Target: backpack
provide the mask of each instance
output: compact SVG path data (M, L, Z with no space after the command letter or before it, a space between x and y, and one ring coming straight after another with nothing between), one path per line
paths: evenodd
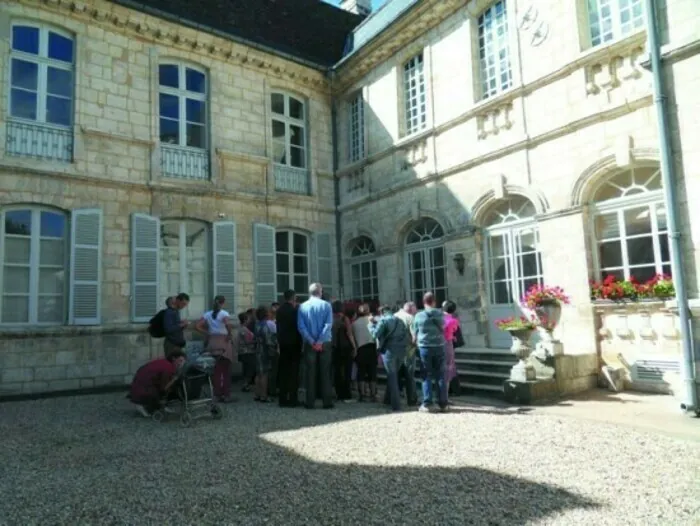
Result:
M154 316L153 316L149 322L148 332L152 338L165 338L164 323L164 318L166 309L162 309Z

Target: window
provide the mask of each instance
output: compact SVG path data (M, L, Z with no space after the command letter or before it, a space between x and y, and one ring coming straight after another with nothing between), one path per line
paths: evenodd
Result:
M208 177L207 132L207 83L206 74L201 70L181 64L160 64L159 69L159 115L162 170L165 175L200 179Z
M373 241L369 238L364 236L359 238L353 243L350 251L351 263L352 289L352 299L363 302L379 301L378 273L377 269L376 250Z
M279 164L297 168L307 168L307 154L305 120L305 107L302 101L290 95L279 93L272 93L271 98L273 149L274 162Z
M406 238L408 280L409 288L409 298L418 305L422 307L422 298L425 292L432 291L435 295L438 306L447 299L446 266L445 253L442 241L444 234L442 226L433 219L425 218L416 223L411 229Z
M426 89L424 71L424 58L422 52L405 63L403 67L403 79L405 112L404 117L405 134L410 135L418 132L426 128L427 124L427 106Z
M42 26L27 24L14 24L12 28L12 37L10 63L10 87L9 118L7 132L7 150L10 154L54 159L68 162L72 161L73 139L71 128L73 121L74 73L74 39L65 32Z
M309 239L306 234L290 231L277 231L275 235L276 255L276 273L277 297L281 298L285 291L291 288L298 292L299 298L304 298L304 292L308 290L310 283L309 260Z
M671 268L665 205L662 190L661 174L658 167L644 167L623 171L606 180L597 190L594 196L595 207L594 228L597 249L599 273L601 278L612 275L619 279L629 279L633 276L640 281L645 281L657 274L671 275Z
M2 301L0 307L0 324L62 324L65 320L67 279L68 223L66 215L60 212L38 208L14 208L3 211L1 215L3 227L0 249L2 253Z
M597 46L621 38L643 28L644 22L643 0L588 0L587 4L591 46Z
M482 95L484 99L494 96L511 87L512 77L509 50L509 35L506 4L506 0L499 0L481 14L478 19L478 41L480 65L480 76L482 84Z
M190 303L187 310L183 314L183 318L193 319L198 318L209 309L211 284L210 273L211 268L210 257L211 252L209 227L204 223L192 220L162 220L160 228L160 295L161 305L165 302L166 298L181 292L186 292L190 297Z
M364 119L364 100L361 91L350 101L350 154L349 158L350 162L356 162L364 158L365 154Z

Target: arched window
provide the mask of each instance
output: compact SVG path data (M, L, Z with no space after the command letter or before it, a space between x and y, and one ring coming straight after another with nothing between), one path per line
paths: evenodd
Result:
M304 233L287 230L280 230L275 233L276 253L276 269L277 297L281 298L287 289L293 289L298 293L298 297L304 299L310 283L309 273L310 255L310 247L309 236Z
M424 293L430 291L434 293L439 305L447 298L446 261L443 243L444 231L441 225L432 218L423 218L413 225L406 236L407 280L409 291L409 298L422 306L422 298Z
M612 275L619 279L628 279L634 277L641 281L648 280L656 274L671 274L667 224L660 169L656 167L638 167L619 172L603 181L593 194L594 232L597 249L597 270L601 278Z
M6 208L0 212L2 228L0 235L0 250L2 265L0 269L0 278L2 297L0 304L0 324L63 324L66 319L66 304L68 281L67 269L68 239L68 217L63 213L55 210L28 206Z
M368 236L361 236L353 241L350 248L351 266L352 290L352 299L363 302L379 301L379 292L376 250L374 243Z
M211 284L211 267L210 256L211 252L210 229L206 223L194 220L181 220L167 219L161 221L160 244L161 249L160 260L160 291L161 305L165 302L166 298L180 292L186 292L190 297L190 303L182 317L193 320L198 318L209 309Z

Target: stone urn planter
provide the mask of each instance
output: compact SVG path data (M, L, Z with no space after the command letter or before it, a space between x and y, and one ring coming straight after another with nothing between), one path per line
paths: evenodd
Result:
M536 316L540 323L538 327L541 341L546 342L554 342L553 332L560 322L562 311L561 303L557 301L549 301L537 305L534 310Z
M511 329L506 329L512 337L513 342L510 350L520 361L511 370L511 380L522 382L535 380L535 371L533 367L527 364L527 360L532 352L529 342L534 329L532 328L515 328Z

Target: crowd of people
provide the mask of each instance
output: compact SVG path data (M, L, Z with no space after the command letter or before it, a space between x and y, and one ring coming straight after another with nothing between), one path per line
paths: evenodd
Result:
M290 289L284 293L283 302L248 310L237 315L237 325L226 308L226 298L217 295L211 308L192 327L205 338L205 352L217 358L212 377L213 397L224 403L236 401L232 394L232 367L236 358L241 364L244 381L243 391L253 391L255 402L270 403L276 398L281 407L303 406L312 410L320 397L324 409L334 408L334 403L377 402L377 376L380 362L386 372L387 384L383 401L395 411L401 410L403 396L409 407L418 405L421 412L433 411L436 391L439 411L446 411L449 405L450 384L457 378L455 348L464 344L454 301L445 301L439 309L433 294L429 292L423 296L423 308L419 311L413 301L396 310L385 304L372 313L367 303L347 309L341 301L328 302L324 299L322 285L315 283L309 287L309 299L298 304L296 291ZM180 311L189 304L188 294L181 293L166 301L166 308L151 319L149 330L153 337L164 337L164 357L143 366L136 374L132 383L131 400L145 417L153 412L172 386L185 359L185 331L191 323L180 318ZM422 380L422 398L419 404L415 376L417 366Z

